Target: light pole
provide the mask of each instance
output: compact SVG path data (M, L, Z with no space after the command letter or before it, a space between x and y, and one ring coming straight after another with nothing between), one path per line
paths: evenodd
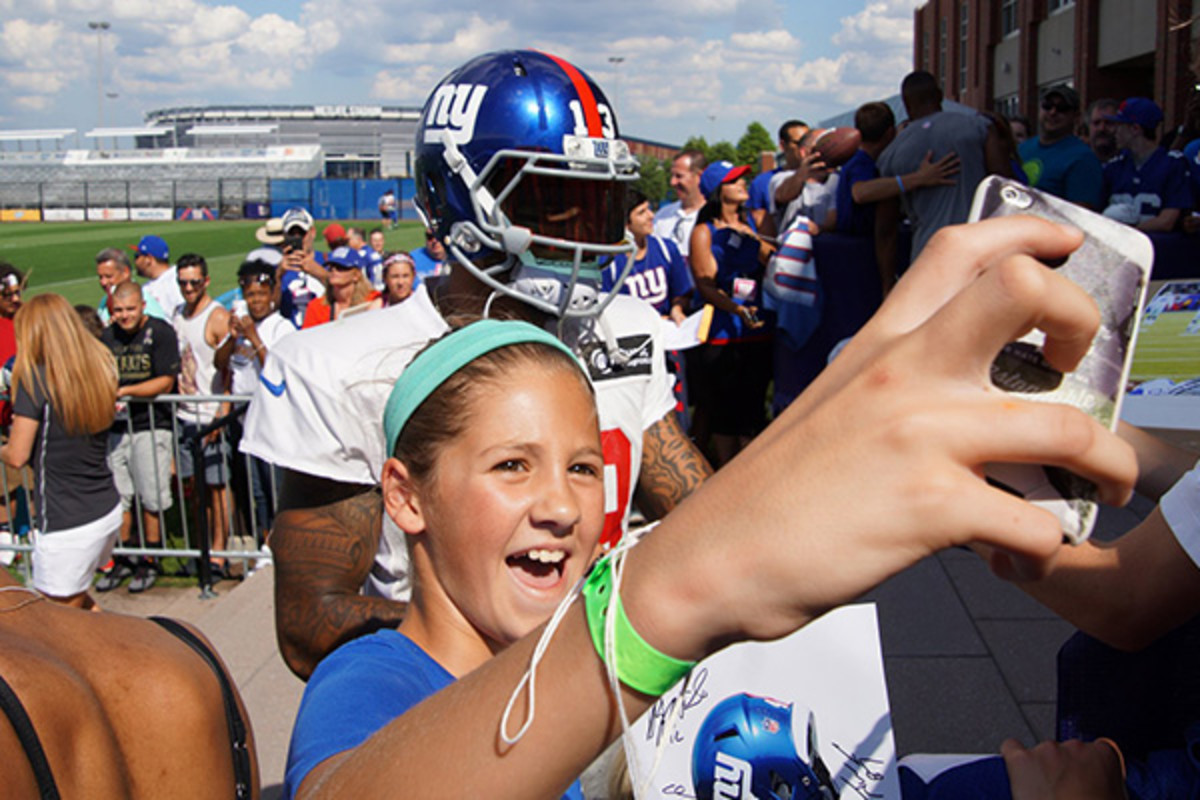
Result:
M621 78L620 65L624 62L625 58L620 56L609 56L607 61L614 65L614 70L616 74L615 108L612 111L616 116L620 107Z
M88 27L97 33L97 80L98 128L102 128L104 124L103 104L104 100L102 59L103 33L111 28L110 23L106 21L88 21Z

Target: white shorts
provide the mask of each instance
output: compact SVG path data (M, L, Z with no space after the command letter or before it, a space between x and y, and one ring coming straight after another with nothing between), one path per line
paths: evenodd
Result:
M111 511L97 520L72 528L46 533L34 532L32 557L34 589L52 597L65 598L84 592L90 587L95 571L110 558L122 521L122 507L119 502Z

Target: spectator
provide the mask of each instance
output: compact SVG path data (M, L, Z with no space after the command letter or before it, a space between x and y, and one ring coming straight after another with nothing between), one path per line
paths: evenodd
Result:
M765 400L772 367L771 339L773 315L760 316L763 269L772 249L759 238L744 205L748 195L743 177L749 168L722 161L707 166L699 186L708 200L700 212L693 232L691 268L698 299L715 307L707 343L688 351L688 381L695 407L692 434L701 449L711 445L715 466L727 464L765 425Z
M828 188L825 182L829 175L820 156L809 149L812 141L820 131L807 131L798 134L799 128L792 127L792 132L797 134L795 138L789 137L784 144L784 168L775 173L767 186L768 206L773 230L783 230L793 216L808 216L815 206L826 204L832 208L827 192ZM821 218L813 220L819 225L824 223L824 214L828 207L821 207Z
M620 286L620 293L632 295L647 302L663 317L671 320L676 326L683 323L694 292L691 272L674 242L652 234L654 215L648 198L636 190L629 191L626 227L633 236L636 247L633 264L625 280ZM667 350L667 367L675 379L676 415L683 431L689 428L688 410L689 400L687 395L683 352ZM602 285L603 291L613 291L629 259L626 255L619 255L603 269Z
M227 374L215 362L216 351L231 334L229 312L208 295L210 280L206 260L198 254L185 254L179 258L177 265L178 281L185 300L173 318L180 351L179 395L224 395L228 388ZM199 499L195 491L194 476L198 469L204 470L212 551L225 550L227 537L229 453L226 430L216 430L206 436L202 446L203 465L194 464L192 443L196 433L228 410L228 403L214 401L181 402L176 413L181 424L178 474L185 482L185 490L197 503ZM226 577L224 557L216 556L211 559L212 575L218 579Z
M772 208L772 225L766 232L782 231L789 227L795 218L804 217L815 223L818 229L831 228L836 224L836 198L839 175L837 171L826 168L819 154L814 151L813 144L824 130L809 130L802 138L796 150L801 156L801 164L795 170L777 173L772 179L769 191L775 204Z
M445 247L433 231L426 229L425 234L425 246L410 252L414 265L418 281L432 277L440 277L446 274L449 269L446 259Z
M347 312L376 309L382 306L381 294L371 286L364 273L364 259L359 251L349 246L345 246L332 251L326 258L327 277L324 295L310 303L306 311L302 328L309 328L338 319Z
M16 353L16 338L13 326L13 317L20 308L25 278L14 266L4 261L0 261L0 367L11 374L11 361ZM6 468L0 503L0 544L11 544L14 540L11 528L9 503L16 500L16 493L22 489L23 479L21 471ZM12 411L9 381L6 381L0 396L0 428L6 432L12 420ZM15 552L10 550L0 551L0 566L7 566L15 560Z
M1029 179L1024 170L1021 161L1018 144L1008 119L993 111L982 111L981 113L991 121L994 130L999 137L1002 151L1008 160L1011 178L1029 186Z
M18 469L31 462L35 478L33 586L56 602L88 609L96 605L87 591L97 568L107 561L121 525L122 508L106 458L107 433L113 422L117 386L112 356L100 342L86 332L69 303L58 294L45 294L32 298L14 319L18 348L12 377L14 416L10 435L0 454L6 465Z
M153 297L164 311L171 313L184 302L176 280L176 268L169 263L169 249L166 241L157 236L148 235L143 237L136 246L130 246L135 252L134 262L137 272L145 281L143 285L143 296Z
M327 246L328 252L347 244L347 235L346 231L340 223L334 222L327 225L322 234Z
M357 251L363 261L363 271L368 281L375 290L381 291L383 287L382 282L382 255L367 244L362 228L352 227L347 230L347 246Z
M98 253L95 259L97 276L104 295L97 307L97 312L105 326L110 322L110 296L116 286L127 281L132 281L133 268L125 252L116 248L105 248ZM144 294L145 310L146 314L154 318L169 322L171 318L170 312L165 309L152 297Z
M763 171L750 182L748 207L757 227L761 229L763 222L773 205L770 195L769 186L772 178L779 171L777 158L775 168ZM789 140L799 141L811 129L807 123L793 119L782 124L779 130L778 144L780 153L786 153Z
M390 228L395 228L398 224L399 206L393 189L388 189L379 197L378 206L381 218Z
M302 326L307 306L311 301L323 294L326 271L315 256L313 246L316 231L312 216L304 208L294 207L286 212L281 220L285 234L282 246L283 260L278 270L277 289L279 296L277 303L280 313L298 329ZM327 228L327 232L337 224L333 223Z
M231 392L236 395L253 395L257 387L260 373L270 348L283 336L296 331L285 318L274 313L275 268L265 261L247 260L238 269L238 281L243 297L242 308L236 308L230 319L231 336L216 350L214 360L219 369L229 368ZM274 506L271 488L274 484L270 465L255 456L249 456L249 482L254 503L254 513L258 531L264 535L273 522ZM242 417L230 424L230 450L236 453L243 431ZM245 486L240 480L234 485Z
M953 152L948 153L936 162L927 154L917 169L899 178L880 178L876 161L896 135L895 118L890 106L882 102L871 102L857 108L854 125L861 135L861 147L842 168L837 190L835 222L837 232L858 236L874 236L874 203L900 196L902 188L911 189L939 185L953 185L959 161Z
M1093 210L1099 209L1102 182L1101 163L1085 142L1075 135L1080 113L1079 97L1073 88L1061 83L1042 92L1040 107L1038 136L1025 141L1019 148L1023 168L1031 186Z
M22 305L22 293L26 278L9 262L0 261L0 366L6 365L15 354L17 349L13 318ZM7 396L0 405L0 427L7 427L11 421L11 406Z
M1115 137L1115 125L1109 118L1116 113L1119 106L1119 102L1111 98L1103 98L1093 101L1088 107L1088 144L1103 165L1116 156L1119 150Z
M976 186L987 174L1012 175L1001 137L987 118L980 114L966 114L942 111L942 93L934 76L924 71L916 71L905 77L901 85L901 94L910 121L881 155L878 162L880 175L891 178L913 172L929 153L937 160L952 152L958 156L960 168L953 186L930 186L902 193L899 202L881 202L877 208L877 251L881 265L894 264L899 211L901 203L914 227L911 256L915 260L934 232L945 226L963 222L967 219ZM889 274L884 281L890 286L892 278Z
M1007 118L1014 139L1017 143L1018 147L1032 136L1033 129L1028 118L1022 115L1012 115Z
M390 306L398 304L408 299L412 295L416 274L413 260L410 255L401 251L390 255L383 261L383 276L385 287L383 298L384 306Z
M121 541L125 547L134 547L132 507L135 496L141 508L145 547L152 548L162 547L159 513L171 508L172 443L171 412L167 404L144 402L127 402L122 405L109 435L108 460L122 503ZM118 378L117 398L136 398L147 401L174 389L180 365L178 344L174 328L161 320L148 316L140 287L129 280L116 286L112 295L114 323L105 328L102 339L116 359ZM135 594L150 588L156 580L157 566L153 556L133 560L119 556L111 569L101 576L96 585L97 592L111 591L132 575L129 590Z
M1106 117L1116 124L1115 137L1122 152L1103 167L1103 202L1105 215L1134 226L1143 231L1172 231L1176 226L1182 213L1193 206L1187 168L1182 154L1169 152L1156 144L1156 130L1163 117L1161 110L1154 101L1143 97L1133 97L1123 101L1116 114Z
M385 250L386 238L383 229L377 227L371 230L369 234L368 241L369 247L383 259Z
M0 749L6 796L53 798L168 797L257 798L259 778L254 740L246 708L217 652L198 631L168 619L150 620L116 613L94 614L43 602L35 590L22 587L11 575L0 569L0 682L11 689L10 700L37 724L5 739ZM29 744L36 744L44 756L45 771L33 767Z
M85 329L97 339L102 337L104 326L100 319L98 314L94 308L85 304L76 304L74 309Z
M654 234L674 242L684 257L688 258L691 233L700 209L705 203L705 198L700 189L700 177L707 165L704 154L697 150L680 151L673 159L669 180L671 189L675 192L677 200L660 208L654 218Z

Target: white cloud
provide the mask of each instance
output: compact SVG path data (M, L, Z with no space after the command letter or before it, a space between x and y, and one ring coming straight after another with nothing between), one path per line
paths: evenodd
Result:
M756 52L763 51L774 54L796 55L802 46L801 42L797 39L787 30L778 29L769 31L761 31L749 33L735 33L730 36L730 44L736 48Z

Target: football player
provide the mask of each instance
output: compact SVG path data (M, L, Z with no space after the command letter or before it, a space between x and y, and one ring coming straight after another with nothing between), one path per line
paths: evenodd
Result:
M402 620L408 588L404 535L383 520L378 484L386 453L381 424L383 406L395 378L423 345L448 330L445 319L474 316L522 318L550 329L578 355L595 387L602 431L606 489L605 548L620 540L633 502L650 519L664 515L712 472L675 421L673 396L658 335L660 321L651 307L629 296L600 292L600 258L633 251L624 231L624 195L637 173L636 163L619 136L615 116L602 91L589 77L563 59L538 51L508 51L479 56L441 80L426 103L416 133L416 207L446 250L451 273L432 298L423 284L406 303L287 337L273 349L247 417L243 450L283 467L279 514L270 541L276 564L276 628L282 654L292 670L305 679L323 656L343 641Z

